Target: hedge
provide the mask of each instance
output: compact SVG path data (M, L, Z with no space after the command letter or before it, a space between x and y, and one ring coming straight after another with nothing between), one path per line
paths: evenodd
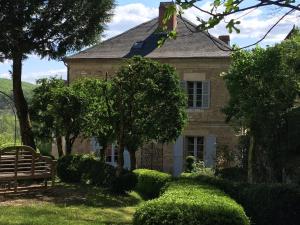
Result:
M252 223L256 225L298 225L300 220L300 190L299 186L286 185L282 184L251 184L234 182L214 177L200 176L190 177L192 176L184 173L183 177L196 181L200 184L204 184L213 185L228 194L240 204L242 205L245 210L247 215L251 218Z
M155 198L159 196L161 191L170 180L171 182L171 175L169 174L153 170L145 169L137 169L133 171L137 176L137 181L136 190L140 195L146 199L151 199Z
M103 162L98 158L92 155L87 154L85 155L70 155L62 157L58 160L57 171L58 176L63 182L72 183L82 183L105 187L110 189L111 191L121 193L132 190L136 186L137 180L136 175L126 170L123 170L121 176L116 177L116 170L114 167Z
M181 225L249 225L250 222L242 207L220 190L208 185L200 185L197 183L190 180L181 180L174 182L172 182L163 195L159 198L147 202L138 209L134 215L133 224L136 225L174 225L172 224Z

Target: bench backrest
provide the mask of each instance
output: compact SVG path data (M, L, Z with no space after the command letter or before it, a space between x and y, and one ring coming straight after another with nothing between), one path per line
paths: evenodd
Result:
M52 173L54 167L53 162L50 158L42 156L29 146L13 146L0 149L0 174L5 175L5 174L9 175L18 176L18 174L33 176L37 174L47 174Z

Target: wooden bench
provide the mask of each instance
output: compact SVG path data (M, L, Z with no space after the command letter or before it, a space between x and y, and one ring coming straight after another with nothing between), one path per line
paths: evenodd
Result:
M0 192L10 192L8 191L16 192L20 189L26 189L26 185L23 187L19 187L20 182L26 183L26 181L35 180L44 181L45 188L47 186L48 180L52 180L52 186L54 186L55 178L55 173L56 161L48 157L42 156L38 153L32 148L27 146L9 146L11 147L0 148ZM43 187L41 184L39 187Z

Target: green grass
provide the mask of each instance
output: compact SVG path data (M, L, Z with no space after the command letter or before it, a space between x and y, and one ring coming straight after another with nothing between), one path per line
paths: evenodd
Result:
M0 90L8 94L11 93L12 89L12 80L3 78L0 78ZM22 82L22 86L25 96L26 96L30 95L32 91L35 87L37 85L35 85L31 83L26 82Z
M100 188L96 188L88 186L70 186L63 185L55 188L54 189L33 195L26 195L14 197L10 197L4 202L0 203L0 225L76 225L127 224L131 224L133 215L137 207L142 201L138 194L132 192L126 195L113 195Z
M12 96L12 88L13 90L12 80L8 79L0 78L0 91L1 91L11 96ZM32 92L36 85L26 82L22 82L22 88L25 96L28 101L32 96ZM4 96L0 94L0 110L2 110L12 113L9 105L7 102L7 100Z

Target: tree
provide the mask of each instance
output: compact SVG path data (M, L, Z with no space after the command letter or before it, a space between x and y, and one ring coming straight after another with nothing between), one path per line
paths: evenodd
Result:
M250 138L250 145L248 153L248 182L261 181L272 181L276 180L276 169L280 168L278 161L281 157L280 153L281 149L280 142L281 137L280 132L285 123L285 115L293 108L297 95L299 95L300 68L299 64L300 56L300 43L293 40L289 40L275 46L264 49L259 47L249 51L237 51L232 56L232 63L228 72L223 76L230 94L230 99L228 104L224 109L228 121L233 121L237 126L246 130Z
M247 48L251 46L254 46L265 39L268 34L287 16L295 12L300 12L300 2L296 0L278 0L274 1L270 0L248 1L244 0L212 0L211 4L209 9L201 8L197 3L202 1L200 0L176 0L176 3L179 7L179 14L182 15L186 9L192 8L196 9L203 15L196 18L200 23L197 27L197 32L207 31L203 33L206 34L213 40L211 36L208 32L209 29L213 28L222 22L226 23L226 28L231 34L234 30L237 33L241 33L238 27L241 22L240 20L243 16L247 15L255 10L259 8L269 8L277 10L277 14L281 15L278 20L274 23L261 39L247 46L241 48ZM168 9L165 15L165 23L168 19L173 13L177 13L177 8L173 6ZM169 33L169 37L174 38L176 37L176 32L172 31ZM232 48L222 48L218 45L216 45L225 51L232 51ZM207 16L207 19L203 18ZM237 16L234 18L233 16Z
M109 144L113 143L115 140L115 132L113 128L114 118L114 113L112 110L112 99L111 82L107 80L102 80L94 78L84 78L73 82L72 87L81 98L84 99L85 105L85 111L82 117L84 118L82 126L82 134L86 137L95 137L102 148L100 152L101 160L105 161L105 152Z
M58 80L54 78L44 79L39 81L40 85L35 91L34 89L33 103L31 107L31 111L36 124L38 124L39 133L45 137L52 137L53 133L56 139L57 137L59 153L61 155L60 137L65 137L66 145L66 153L67 155L71 154L73 145L76 139L81 134L82 126L84 120L83 116L85 112L85 99L81 98L72 87L65 86L62 80Z
M140 57L135 57L127 61L126 65L122 66L115 76L112 80L112 91L114 95L113 108L116 114L116 121L115 125L116 134L119 147L118 164L119 170L122 169L124 162L123 155L124 147L127 147L130 154L131 162L131 169L136 168L136 163L135 152L144 144L151 141L162 142L170 142L176 140L182 131L186 120L186 98L183 89L181 88L179 78L173 67Z
M37 87L33 91L33 96L29 106L29 110L31 117L33 125L33 132L36 139L45 140L51 140L55 137L59 157L63 157L63 147L61 133L60 129L54 125L55 117L48 109L50 104L52 104L53 98L53 90L60 88L64 88L65 83L62 79L58 79L53 77L48 79L41 79L37 81Z
M24 144L35 148L35 144L28 110L28 106L23 93L21 83L22 67L22 63L28 55L35 54L43 58L48 57L51 59L59 59L65 55L68 51L77 51L84 47L95 43L99 38L99 34L103 31L105 23L109 21L111 15L110 11L114 5L114 0L52 0L48 1L36 0L26 0L14 1L0 0L0 25L1 29L0 38L0 53L6 59L12 60L12 72L14 99L20 124L21 136Z

